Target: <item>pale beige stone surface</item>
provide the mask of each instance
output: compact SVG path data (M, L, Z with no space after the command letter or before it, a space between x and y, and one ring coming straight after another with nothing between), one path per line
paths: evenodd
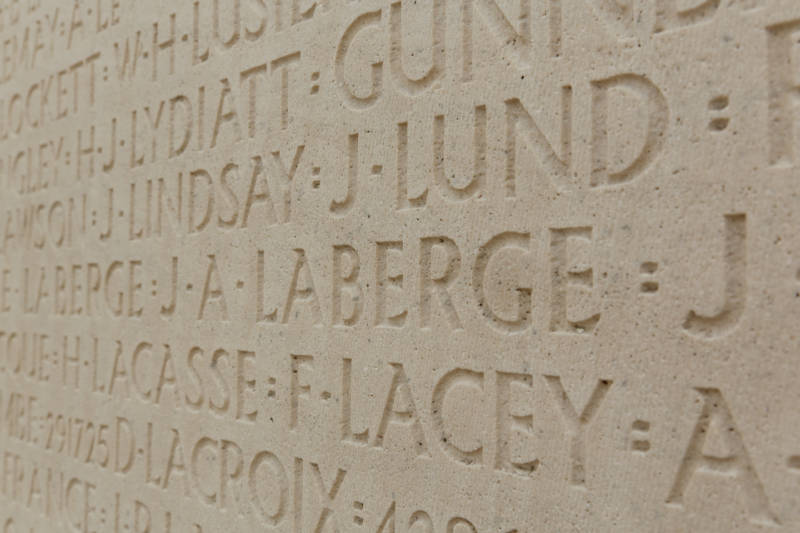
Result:
M800 110L800 2L793 0L117 0L2 0L0 15L0 532L199 533L237 531L407 533L661 532L800 531L800 231Z

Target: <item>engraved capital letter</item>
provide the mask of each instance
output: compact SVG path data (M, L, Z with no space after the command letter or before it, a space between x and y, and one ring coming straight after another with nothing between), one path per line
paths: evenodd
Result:
M473 165L474 171L470 181L462 186L455 185L451 179L455 175L451 171L449 177L445 167L445 115L438 115L434 117L433 128L433 169L434 179L438 186L440 194L446 199L455 202L467 200L477 195L480 199L480 193L483 188L486 177L487 143L487 114L485 105L478 105L474 109ZM463 148L459 146L459 156L463 156Z
M477 396L475 403L479 404L483 402L481 396L484 390L483 383L483 373L460 368L456 368L444 375L437 383L433 392L431 411L437 438L445 453L454 460L467 465L482 465L483 445L479 442L475 448L469 450L460 448L452 443L452 432L445 427L443 408L446 396L451 390L460 386L469 387L472 392L471 396ZM476 414L472 410L471 415Z
M363 291L358 280L360 269L360 262L358 254L351 245L335 245L333 249L332 304L332 326L354 326L360 318L363 308ZM343 300L343 294L347 294L347 300ZM348 312L344 313L346 307Z
M592 153L592 168L590 182L592 187L616 185L630 181L642 174L653 162L664 145L669 119L669 109L666 99L658 87L645 77L634 74L624 74L592 82L592 139L591 143ZM647 118L646 131L643 143L638 155L623 168L609 169L613 155L608 153L609 141L609 111L608 107L609 94L615 89L637 95L642 103L646 106Z
M455 242L447 236L426 237L420 240L419 307L421 328L431 328L432 305L435 293L438 298L449 326L454 330L459 330L463 328L451 296L448 290L457 280L461 267L461 254ZM444 257L444 266L441 274L434 276L434 249L438 249Z
M342 394L341 403L342 407L341 414L341 441L359 445L366 445L369 437L369 429L367 428L358 433L354 432L352 428L352 359L348 358L344 358L342 362Z
M289 426L290 430L294 430L298 425L300 401L301 398L310 399L311 385L307 382L301 379L300 372L305 368L309 373L314 370L313 356L309 355L297 355L291 354L291 367L292 373L290 385L290 415Z
M673 505L682 506L685 494L695 473L708 473L736 479L740 486L751 521L777 526L780 522L770 508L767 495L747 452L741 435L736 427L731 413L719 389L713 388L695 388L703 397L704 403L674 483L666 502ZM723 457L706 453L705 447L709 432L714 426L728 454Z
M250 490L251 502L258 512L260 517L267 526L274 527L280 524L284 519L288 499L289 483L285 469L279 459L269 451L263 451L256 454L250 464L248 475L248 485ZM262 483L273 489L277 494L277 503L274 497L267 502L258 497L261 492L258 485L263 476L258 475L262 465L268 470L270 475L268 479L269 483ZM265 503L271 503L275 508L274 512L270 512Z
M335 477L331 484L331 488L327 489L318 463L310 463L315 486L323 507L321 511L314 531L317 533L323 532L329 520L332 520L332 527L333 531L340 531L334 512L335 502L341 486L344 481L347 471L337 467L337 472Z
M506 16L496 0L464 0L462 4L462 81L470 81L473 76L473 61L475 12L477 7L495 39L510 52L515 61L515 66L522 69L530 67L531 61L531 6L529 0L519 0L518 30ZM550 15L551 31L560 27L560 6L556 6L555 13ZM556 56L560 45L551 41L551 50Z
M796 81L798 66L793 63L795 40L792 39L793 35L800 30L800 19L767 27L767 50L769 87L768 92L768 123L769 161L770 165L793 166L795 158L795 108L800 98L800 85Z
M402 364L398 363L389 363L393 369L393 376L380 421L372 446L376 448L384 448L384 439L390 424L410 428L415 446L416 451L418 456L430 457L423 428L416 408L410 383ZM398 395L406 400L398 400ZM404 402L405 407L399 407L398 402L401 406Z
M348 214L354 206L357 195L357 190L359 171L359 137L358 133L353 133L348 136L348 152L347 177L347 187L344 198L341 201L333 199L330 204L330 211L336 217L342 217Z
M366 27L378 25L381 20L381 9L375 11L367 12L357 17L344 32L337 49L335 61L335 75L337 83L342 91L346 102L354 109L365 109L374 104L381 95L382 87L383 63L379 61L371 64L371 92L365 96L358 96L352 92L345 79L346 62L349 49L359 32Z
M588 292L593 286L593 271L591 267L576 271L569 268L569 263L567 243L570 238L580 239L590 242L592 235L592 227L572 227L568 228L557 228L551 229L551 305L550 331L561 333L591 333L600 319L600 313L596 313L582 320L573 321L568 318L568 308L567 291L570 286L577 286Z
M170 297L166 305L162 304L160 309L160 313L162 317L172 316L175 312L177 300L178 270L178 256L173 256L171 260L171 275L169 285L171 288L170 293Z
M544 376L550 386L559 406L567 429L566 432L570 441L571 474L570 478L573 486L584 487L586 483L586 461L585 454L586 430L596 416L597 412L613 381L606 379L598 380L593 392L579 415L568 396L559 376Z
M725 281L725 299L720 311L709 317L690 310L682 328L689 334L709 339L725 336L731 332L738 323L745 309L747 288L746 277L746 214L727 214L725 218L725 247L724 251Z
M531 321L531 296L533 290L529 287L516 287L517 297L517 306L515 317L508 319L498 316L487 300L485 291L487 272L490 261L495 254L506 247L520 249L525 252L529 251L530 234L525 233L505 232L492 238L479 249L475 262L473 272L473 286L476 294L477 302L483 316L489 321L490 325L503 332L510 333L518 333L527 329ZM529 270L521 267L520 271L524 272Z
M401 2L397 1L391 4L389 17L390 33L390 67L395 81L401 89L410 95L416 95L430 88L434 82L443 75L445 63L445 47L444 43L445 27L445 0L432 0L431 27L432 27L431 46L432 64L424 75L416 79L408 77L403 66L403 46L402 7Z
M512 458L512 447L511 437L515 432L533 436L533 415L530 411L523 413L514 412L512 408L513 403L512 384L516 383L529 392L532 388L532 376L528 374L512 373L498 371L496 375L497 383L497 390L495 411L496 423L496 437L495 470L504 471L523 476L528 476L535 472L541 462L537 458L524 462L515 462Z
M517 136L518 130L522 131L528 147L534 152L540 166L540 173L550 175L554 186L559 189L565 188L572 164L572 86L563 86L561 93L561 118L560 141L555 147L549 142L535 121L518 98L513 98L505 101L506 115L506 174L505 179L506 197L515 197L517 186L516 182L517 168Z

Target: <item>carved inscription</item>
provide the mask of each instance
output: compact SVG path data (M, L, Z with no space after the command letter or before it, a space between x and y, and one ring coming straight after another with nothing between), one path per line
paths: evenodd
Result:
M519 533L542 531L797 531L800 527L800 430L796 331L800 254L797 162L800 157L800 3L780 0L188 0L0 0L0 533L212 533L217 531Z

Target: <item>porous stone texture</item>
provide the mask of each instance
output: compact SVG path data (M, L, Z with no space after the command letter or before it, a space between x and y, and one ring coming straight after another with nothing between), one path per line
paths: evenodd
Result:
M800 1L784 0L2 0L0 15L0 532L199 533L245 531L404 533L661 532L800 531L800 389L798 325L800 314Z

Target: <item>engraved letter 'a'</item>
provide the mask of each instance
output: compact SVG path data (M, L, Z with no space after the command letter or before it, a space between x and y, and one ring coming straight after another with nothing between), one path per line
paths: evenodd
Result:
M727 214L725 218L725 247L724 252L725 274L725 299L720 311L714 315L710 316L701 315L692 310L688 314L683 326L684 330L689 334L709 339L725 336L733 330L739 321L745 309L747 288L746 277L746 214Z
M695 475L711 475L737 482L740 495L743 499L751 522L775 526L781 524L770 507L769 500L745 446L744 441L734 422L732 414L720 390L716 388L695 388L703 396L703 406L674 482L666 501L667 505L682 506L689 497L688 490ZM716 445L709 445L709 436ZM718 450L723 450L724 455L720 455Z

